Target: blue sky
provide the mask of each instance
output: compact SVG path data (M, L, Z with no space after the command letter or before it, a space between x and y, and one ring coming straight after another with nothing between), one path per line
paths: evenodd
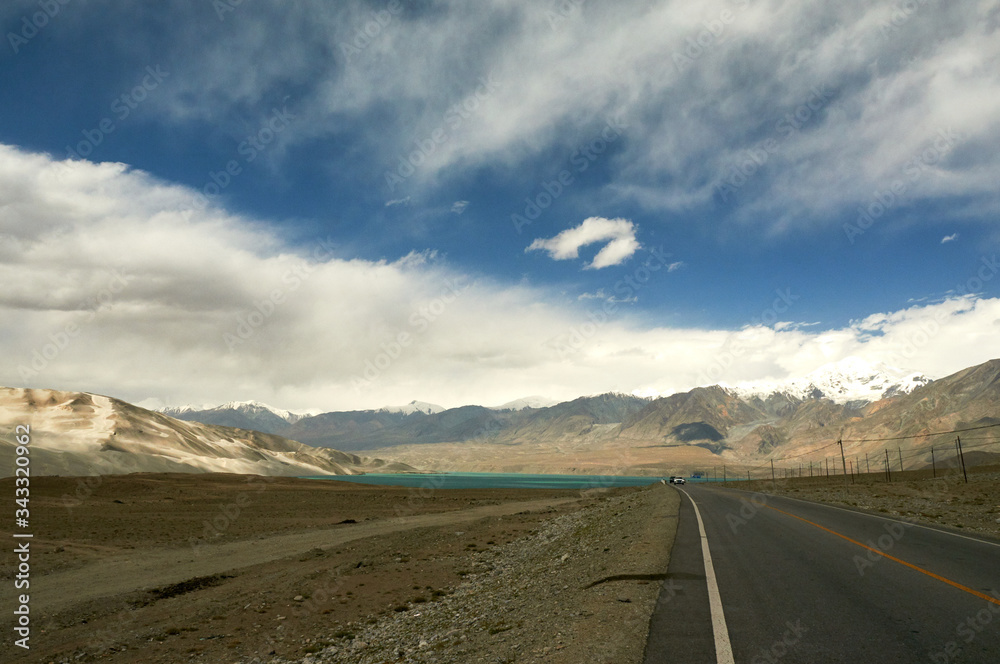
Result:
M997 233L1000 120L1000 2L784 2L768 1L572 3L339 2L164 2L138 8L110 2L71 0L67 3L9 2L0 11L5 43L0 46L0 229L4 282L5 384L99 391L150 404L258 399L291 409L369 407L417 398L449 405L498 402L540 392L555 399L603 391L668 392L716 379L732 382L799 375L849 355L939 375L997 356ZM755 338L753 350L720 362L737 338ZM919 326L940 326L924 343ZM413 337L395 354L400 333ZM122 289L109 292L118 269ZM419 313L434 303L441 315Z

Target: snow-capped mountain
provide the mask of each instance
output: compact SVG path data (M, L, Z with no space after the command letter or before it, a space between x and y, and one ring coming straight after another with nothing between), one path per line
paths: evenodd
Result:
M202 405L186 404L186 405L174 407L172 406L150 409L154 412L159 412L172 417L177 417L184 414L194 412L199 412L211 409L214 406L208 405Z
M840 404L873 402L881 399L908 393L931 382L931 378L916 372L908 372L883 364L873 365L859 358L850 357L838 362L825 365L802 377L776 381L753 381L733 385L719 384L726 389L744 400L756 397L763 399L773 395L787 395L798 399L825 398Z
M86 475L143 472L176 472L193 473L216 472L287 476L410 471L411 467L375 459L369 459L331 449L317 449L296 441L244 428L230 428L183 421L106 396L80 392L0 387L0 426L4 432L13 432L16 425L28 425L31 429L32 475ZM3 434L0 438L0 459L13 467L15 436Z
M419 412L426 414L432 414L441 412L445 410L442 406L434 404L415 400L403 406L386 406L377 410L381 412L411 414Z
M295 413L286 410L278 409L257 401L235 401L214 407L205 407L189 406L161 408L156 411L177 419L259 431L272 434L277 434L308 415Z
M493 410L501 411L508 410L520 411L526 408L544 408L558 404L560 402L541 396L534 395L514 400L503 404L499 406L489 407Z
M303 415L280 409L275 408L260 402L251 400L242 402L238 401L229 402L218 407L218 410L232 410L244 413L250 415L256 415L264 413L269 413L275 415L288 422L293 423L303 417Z
M234 411L252 417L259 416L263 414L271 414L291 424L306 416L285 410L272 407L268 405L254 400L248 401L233 401L217 406L204 406L186 405L178 407L163 407L155 411L174 417L191 413Z

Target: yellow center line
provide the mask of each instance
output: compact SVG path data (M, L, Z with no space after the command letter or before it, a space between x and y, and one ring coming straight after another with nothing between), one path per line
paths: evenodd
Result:
M1000 605L1000 601L996 598L958 583L877 549L807 519L765 504L764 507L801 521L834 535L874 553L959 589L993 604Z

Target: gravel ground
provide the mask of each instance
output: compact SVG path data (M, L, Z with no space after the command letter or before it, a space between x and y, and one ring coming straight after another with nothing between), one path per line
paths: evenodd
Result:
M942 472L934 479L928 471L922 471L893 474L893 482L885 482L881 476L861 476L855 483L845 487L843 477L794 480L779 480L773 489L770 482L755 482L752 489L765 493L776 493L806 500L841 505L873 513L891 516L925 524L947 527L1000 539L1000 474L995 467L970 469L967 484L961 474L951 471L947 474Z
M542 522L536 532L499 547L476 553L463 583L445 593L397 607L390 615L374 616L366 623L341 626L312 640L314 653L298 660L273 658L267 664L381 664L385 662L450 664L528 662L627 664L641 662L650 618L668 562L676 529L679 494L670 487L660 486L607 498L583 509Z

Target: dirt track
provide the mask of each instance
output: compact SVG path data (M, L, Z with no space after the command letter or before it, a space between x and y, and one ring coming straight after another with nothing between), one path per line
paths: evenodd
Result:
M605 505L606 499L633 494L631 489L592 492L535 490L413 490L332 482L225 475L139 475L96 478L32 478L31 651L4 648L3 661L145 663L269 661L279 657L294 661L343 640L341 635L391 616L405 607L441 602L475 574L481 558L542 531L552 519ZM631 545L613 555L621 563L631 554L640 565L648 556ZM11 616L14 593L0 595L0 611ZM1 558L5 577L13 575L13 555ZM658 550L669 544L656 535L649 546ZM0 492L12 490L11 479L0 480Z
M367 523L338 525L310 532L263 537L255 541L199 545L197 549L192 547L157 551L139 551L96 561L79 568L45 575L35 580L33 608L42 612L57 613L77 604L101 598L180 583L194 578L234 572L241 569L303 554L317 549L324 550L356 540L420 528L458 526L486 518L529 512L538 512L580 500L576 498L548 499L513 502L441 513L399 517Z

